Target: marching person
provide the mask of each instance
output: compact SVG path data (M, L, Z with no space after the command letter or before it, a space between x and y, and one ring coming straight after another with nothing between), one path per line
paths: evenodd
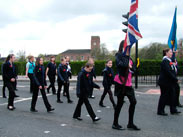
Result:
M96 116L88 99L91 89L93 85L90 81L90 75L93 68L93 65L88 63L85 66L78 75L77 82L77 94L76 92L78 99L79 97L78 103L76 107L75 111L73 115L73 118L77 120L82 120L81 117L81 108L83 104L84 103L91 118L92 118L93 122L100 120L100 118Z
M94 59L93 58L89 58L88 63L93 65L93 68L90 73L90 80L92 84L93 82L93 78L94 80L95 81L96 81L96 77L94 63ZM93 94L93 88L92 86L89 96L89 98L94 99L95 97Z
M68 76L71 80L72 77L72 73L70 64L70 60L69 56L67 56L65 57L66 61L67 69ZM68 90L69 92L70 83L69 81L68 86ZM64 96L66 96L66 92L64 90L63 95Z
M102 73L103 77L103 83L102 83L104 87L104 91L101 97L99 104L99 106L103 107L107 107L104 105L103 106L103 101L107 93L109 94L109 98L113 106L114 109L116 106L115 101L114 103L113 95L111 89L111 87L114 82L114 74L112 68L112 60L107 60L105 69L104 69Z
M3 70L3 68L4 62L1 67L2 77L3 82L2 93L3 98L8 98L6 96L5 89L6 87L4 79Z
M48 113L49 112L50 112L54 110L54 108L52 108L48 101L45 90L47 88L46 79L45 70L43 64L43 58L37 58L36 61L36 66L34 70L33 76L34 82L34 90L33 92L31 106L30 111L33 112L38 112L35 107L36 105L37 100L38 96L39 89L41 91L42 97Z
M34 90L34 85L33 81L34 83L33 75L35 66L34 57L33 56L29 56L28 59L29 60L26 65L26 78L29 78L30 80L30 92L31 94Z
M180 87L179 83L176 83L175 87L176 95L176 101L175 102L176 106L182 108L183 106L180 102ZM176 59L176 58L178 54L178 51L174 51L175 53L175 57L174 61L172 60L174 64L174 65L176 68L177 69L176 73L177 75L179 67Z
M3 68L4 63L3 65L2 63L2 68L1 73L2 71L2 77L3 83L2 92L3 98L8 98L6 97L5 88L7 87L4 81ZM15 66L16 67L13 63L13 71L15 75L16 79L15 77L15 82L13 84L14 90L17 90L17 77L18 79L17 74ZM15 97L19 97L20 96L15 93Z
M9 92L8 104L7 108L10 110L14 110L15 109L14 104L15 92L14 85L16 77L16 75L14 71L13 64L14 66L13 62L15 61L15 55L13 54L9 54L3 66L3 79L6 87L8 88Z
M129 129L136 130L140 130L134 123L134 116L135 108L137 101L136 101L134 89L132 87L132 74L135 70L135 68L134 64L132 60L129 56L129 48L127 47L126 55L123 55L123 48L124 42L123 40L120 44L118 53L116 53L116 63L118 74L116 75L114 79L115 83L115 94L117 97L117 103L114 114L114 119L112 127L113 129L122 130L124 129L118 122L120 112L123 105L124 97L127 96L129 100L130 104L129 109L129 118L127 128Z
M68 90L69 82L69 77L67 71L66 59L64 57L63 59L62 57L61 62L58 67L57 74L58 75L57 78L58 85L57 98L57 103L63 103L60 98L60 94L62 87L63 86L64 86L64 90L66 94L68 102L68 103L72 103L73 102L70 98L69 91L68 92L69 88Z
M47 66L46 73L46 77L48 74L48 76L50 83L49 87L47 88L47 92L48 94L51 87L52 89L52 93L55 94L56 94L55 84L55 80L57 71L55 60L55 58L53 55L50 59L50 61Z
M182 113L176 109L176 93L175 88L178 83L178 80L176 76L176 72L177 70L173 63L171 59L173 54L171 49L166 49L164 50L163 51L163 60L161 64L161 67L159 79L158 83L160 87L161 94L159 100L157 113L158 115L167 116L168 114L164 111L166 103L169 102L170 102L170 113L173 114L177 114Z

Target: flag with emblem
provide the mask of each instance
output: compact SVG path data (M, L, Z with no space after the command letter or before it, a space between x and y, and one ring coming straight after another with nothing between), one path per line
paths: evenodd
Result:
M177 8L176 6L175 10L172 24L170 33L168 41L169 49L170 47L173 51L173 48L176 52L177 46L177 40L176 35L177 27L176 16L177 12Z

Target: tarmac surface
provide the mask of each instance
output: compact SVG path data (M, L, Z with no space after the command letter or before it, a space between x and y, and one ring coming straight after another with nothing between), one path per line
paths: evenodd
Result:
M71 99L75 102L72 104L68 104L66 97L61 96L61 100L65 103L59 104L56 101L56 95L47 94L49 102L55 109L55 111L51 113L47 113L46 109L42 100L42 98L39 93L39 98L36 107L38 111L37 113L30 112L30 106L31 102L32 94L29 93L29 81L18 81L18 91L15 92L21 97L15 99L15 105L16 109L13 111L9 111L7 108L7 99L2 98L2 80L0 83L0 137L116 137L120 136L131 137L183 137L183 113L179 115L171 115L169 111L169 107L166 107L166 111L169 115L165 117L156 115L159 96L159 88L154 85L144 85L140 84L138 89L135 89L136 93L137 102L134 123L140 127L142 131L131 131L126 128L128 121L128 113L129 101L125 98L126 101L121 111L119 122L127 130L121 131L115 130L111 128L112 126L114 110L107 94L103 104L107 106L106 108L101 108L98 104L103 91L103 89L101 85L101 81L97 82L101 87L100 91L96 90L94 91L95 99L91 99L89 100L97 116L102 118L99 122L93 123L86 110L85 106L83 105L81 114L83 119L82 121L73 120L72 116L78 100L76 96L75 89L76 82L74 81L71 82L70 91ZM183 98L182 95L180 99L183 105ZM6 93L8 96L8 91L6 88ZM179 110L183 112L183 111L180 107Z

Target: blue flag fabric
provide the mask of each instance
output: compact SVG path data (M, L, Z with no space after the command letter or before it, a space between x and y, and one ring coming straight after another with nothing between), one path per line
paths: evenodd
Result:
M177 6L175 9L173 20L171 29L168 41L169 48L171 48L173 52L173 48L175 52L177 49L177 40L176 36L177 24L176 20L177 10Z

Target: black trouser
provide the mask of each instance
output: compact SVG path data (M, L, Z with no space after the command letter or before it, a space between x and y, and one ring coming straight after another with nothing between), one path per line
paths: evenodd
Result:
M5 84L9 91L8 105L9 106L14 106L14 96L15 98L14 85L13 87L14 82L6 82Z
M41 91L42 97L45 105L48 111L51 107L51 106L48 101L44 87L43 85L42 88L43 89L39 89L40 88L36 85L35 87L34 85L34 89L32 97L31 108L34 109L35 109L36 104L38 96L38 94L39 90Z
M58 86L57 97L58 102L60 99L60 94L62 87L63 85L64 87L64 91L66 94L68 101L70 100L70 96L68 86L69 86L69 82L67 83L58 82Z
M104 87L104 91L101 97L100 103L103 104L103 101L107 93L109 94L109 98L111 102L113 105L114 107L115 105L115 103L113 98L113 94L111 90L111 88L108 88Z
M28 76L30 80L30 92L31 94L34 90L34 83L33 74L29 73L28 72Z
M126 85L124 89L123 86L118 84L115 84L115 90L118 90L114 92L118 92L117 97L117 103L114 114L114 119L113 124L115 125L119 125L118 121L120 112L123 105L125 95L126 96L127 96L130 102L129 111L129 120L128 124L133 124L133 120L134 116L135 108L137 102L135 96L134 89L131 87L126 87Z
M63 93L63 95L67 95L66 90L64 90ZM68 83L68 88L67 86L69 92L70 83Z
M92 97L93 93L93 88L94 90L93 86L90 91L89 97Z
M170 112L172 112L172 113L176 111L177 111L176 108L176 103L175 105L176 98L175 87L171 86L166 86L160 85L160 89L161 93L159 100L158 107L158 113L163 113L165 108L165 106L167 103L168 102L170 106Z
M90 103L89 102L88 98L86 97L79 97L78 104L77 105L74 113L73 116L73 117L77 118L75 117L80 117L81 115L81 108L83 104L84 103L89 114L92 119L93 120L94 120L96 116L94 112Z
M53 76L48 75L49 80L50 82L50 86L49 84L48 91L51 87L52 89L52 93L56 94L54 93L56 93L55 84L55 75Z
M6 86L7 87L4 81L3 81L2 94L4 98L6 96L5 91Z
M18 89L17 88L17 81L16 78L14 84L13 82L14 90Z
M176 106L180 105L180 100L179 102L180 94L180 87L178 83L176 83L175 88L176 97L176 101L175 102Z

